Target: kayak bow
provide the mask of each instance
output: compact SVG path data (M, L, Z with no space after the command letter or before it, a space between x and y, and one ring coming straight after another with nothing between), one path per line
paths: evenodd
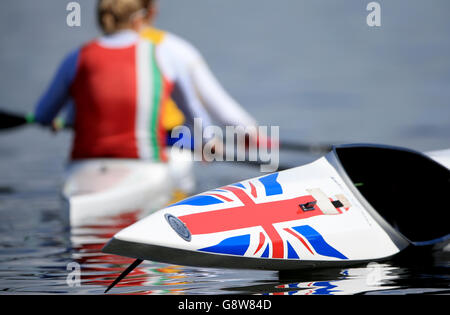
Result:
M332 152L310 164L248 180L206 192L171 205L141 220L116 234L104 248L103 252L141 259L183 265L209 267L251 269L286 270L319 267L345 266L359 263L386 259L413 245L419 246L436 244L449 238L446 213L449 208L450 174L448 160L450 150L431 154L438 157L439 163L424 154L403 148L377 145L346 145L333 148Z

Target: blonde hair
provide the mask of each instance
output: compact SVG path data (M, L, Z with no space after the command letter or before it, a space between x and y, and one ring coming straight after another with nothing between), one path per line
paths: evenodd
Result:
M142 0L143 6L143 7L147 9L152 5L154 4L155 0Z
M143 4L143 0L99 0L97 9L98 19L99 24L104 33L109 34L114 33L129 22L133 15L144 8Z

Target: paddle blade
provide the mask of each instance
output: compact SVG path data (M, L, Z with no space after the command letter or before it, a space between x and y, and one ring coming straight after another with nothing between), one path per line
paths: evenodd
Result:
M122 280L125 277L138 266L144 261L140 259L136 259L126 270L122 272L122 274L117 277L105 291L104 293L106 293Z
M0 111L0 129L8 129L24 125L28 122L27 121L24 116L9 113L2 111Z

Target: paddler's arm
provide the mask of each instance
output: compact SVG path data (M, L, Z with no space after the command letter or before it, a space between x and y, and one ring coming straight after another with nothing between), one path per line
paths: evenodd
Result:
M208 66L200 52L191 44L175 35L171 34L167 34L167 40L177 54L177 58L183 61L185 64L194 87L202 104L214 120L222 126L257 126L257 121L251 115L230 96L218 81Z
M63 115L61 120L62 122L62 124L61 128L69 127L73 127L74 126L75 118L75 105L72 99L68 101L65 106Z
M222 149L220 145L221 142L214 139L215 134L206 132L205 128L212 126L212 121L208 113L204 108L199 100L192 83L192 81L185 67L185 64L176 59L172 59L176 75L174 83L174 89L172 96L178 107L183 113L185 117L185 121L186 125L190 126L191 133L191 137L195 136L196 129L201 127L202 137L201 135L202 142L202 146L206 144L212 145L218 154L222 153ZM209 157L203 156L204 160L210 160ZM204 149L201 153L205 154ZM198 125L199 122L201 126Z
M252 127L257 128L258 124L256 120L228 94L218 81L200 54L194 50L190 63L190 74L195 88L203 105L214 120L223 126L231 126ZM250 145L250 141L255 141L254 146L272 147L271 139L262 134L257 130L257 135L256 139L247 139L246 146Z
M185 64L176 58L172 58L171 60L174 67L175 74L174 87L172 97L180 110L182 111L188 125L193 126L194 119L201 119L203 128L205 128L212 125L212 121L209 114L202 105L195 91L192 80L189 74Z
M71 129L74 127L75 113L75 106L72 99L68 100L61 111L61 114L56 117L53 121L51 125L51 128L54 133L58 132L64 129Z
M69 99L69 90L76 73L79 51L78 49L68 55L61 64L52 80L50 85L40 99L36 106L33 114L28 116L29 121L38 123L44 125L52 125L54 122L58 114Z
M256 120L235 101L225 90L215 77L206 63L203 59L197 59L191 64L190 71L196 91L198 92L204 106L217 122L224 126L256 126L257 124Z

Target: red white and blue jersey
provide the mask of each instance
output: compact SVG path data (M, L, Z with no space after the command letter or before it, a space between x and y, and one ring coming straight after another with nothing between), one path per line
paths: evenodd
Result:
M71 159L102 158L135 158L160 161L165 161L164 151L166 131L163 127L162 121L165 111L164 107L170 97L175 94L179 100L177 104L187 118L202 118L205 126L210 124L209 116L202 108L193 88L186 69L175 58L173 52L164 45L156 45L151 41L140 38L139 34L131 31L124 31L92 41L70 54L61 65L51 85L39 102L35 112L35 121L44 124L50 124L69 98L74 101L75 117L74 125L75 133Z

